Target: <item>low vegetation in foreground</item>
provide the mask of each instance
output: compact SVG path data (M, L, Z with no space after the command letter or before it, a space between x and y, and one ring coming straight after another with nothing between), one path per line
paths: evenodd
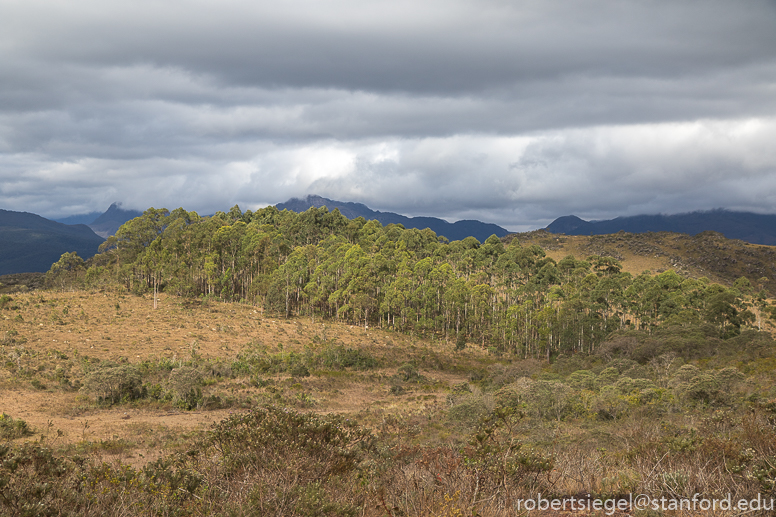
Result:
M594 353L559 355L550 362L488 351L472 343L414 338L395 332L298 319L272 319L246 305L163 297L154 310L152 297L111 291L37 292L16 294L1 309L3 401L44 395L61 403L48 421L29 422L5 409L0 420L0 506L4 515L157 515L397 516L516 515L516 500L537 495L608 498L640 493L666 497L733 494L733 499L776 495L776 404L774 343L769 333L749 330L723 340L716 325L667 326L651 331L625 330L612 333ZM175 428L141 424L142 415L194 415L203 425ZM113 434L90 432L99 419L115 415ZM129 330L142 321L156 330L156 337Z

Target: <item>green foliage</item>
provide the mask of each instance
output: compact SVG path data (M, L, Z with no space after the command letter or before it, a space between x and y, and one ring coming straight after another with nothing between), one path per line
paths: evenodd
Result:
M203 399L202 385L203 381L203 375L197 368L190 366L183 366L174 369L170 372L168 382L170 386L173 397L172 401L178 407L185 410L189 410L198 408L202 405Z
M92 371L85 377L84 388L88 391L97 395L99 400L111 404L140 398L145 395L142 389L142 379L140 371L134 365L122 365L118 366L108 366L99 368Z
M465 334L461 333L459 333L456 339L456 343L455 348L458 351L464 350L466 347L466 338Z
M352 368L358 370L366 370L374 368L379 365L378 361L368 352L362 349L347 347L343 345L332 345L326 347L323 351L311 359L311 363L316 366L333 369L339 369Z
M55 287L63 289L67 287L79 286L80 278L85 270L85 264L83 259L75 252L63 253L57 262L53 264L46 274L46 285L49 287Z
M484 419L483 423L471 441L472 446L469 450L469 461L487 473L486 479L497 487L506 488L510 483L519 485L525 483L526 479L552 470L554 462L552 458L525 447L523 443L516 438L515 429L523 417L522 413L514 409L500 407L495 409L492 415Z
M70 466L67 462L54 456L51 450L34 443L26 443L20 446L0 445L0 507L2 515L39 517L75 513L76 509L61 503L72 498L72 489L68 490L59 482L69 474Z
M0 413L0 438L5 439L14 439L19 438L33 434L33 432L25 421L21 419L15 419L4 413Z

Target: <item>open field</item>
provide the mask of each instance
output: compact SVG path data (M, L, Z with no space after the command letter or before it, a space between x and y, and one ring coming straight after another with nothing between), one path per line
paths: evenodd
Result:
M260 402L286 397L302 410L355 414L411 411L443 401L451 386L467 381L467 364L475 368L495 362L476 347L457 354L454 366L447 356L454 346L448 343L413 340L410 336L374 329L296 319L264 318L260 309L242 304L190 301L160 294L155 310L152 296L137 296L104 292L38 292L14 294L14 310L1 311L0 332L5 368L0 370L0 411L26 421L36 432L65 445L88 441L123 441L132 446L120 448L124 458L134 458L133 464L143 463L139 458L155 458L159 445L181 433L204 429L233 412ZM273 383L269 391L244 377L215 376L209 390L231 400L226 408L183 410L167 402L140 402L115 406L99 406L91 393L81 388L88 365L96 363L146 365L163 363L173 368L195 361L227 369L245 352L260 345L270 354L298 354L323 350L325 340L364 351L379 359L380 366L364 371L312 371L310 376L295 378L284 372L264 376ZM418 374L424 377L423 385L391 394L392 380L401 365L413 358L421 363ZM431 369L424 369L422 363L449 362Z
M472 344L459 351L453 342L306 318L278 319L251 305L160 296L155 309L152 295L136 296L117 290L15 292L0 311L0 409L1 453L33 458L24 470L8 471L4 510L9 516L26 514L15 502L38 497L48 510L28 515L83 515L248 515L411 516L517 515L516 498L541 494L563 497L622 498L633 492L678 498L696 495L745 497L773 496L776 483L776 347L769 334L749 331L723 342L708 328L659 328L651 335L628 332L613 335L595 354L556 357L552 362L494 354ZM45 479L48 487L41 493L35 480Z

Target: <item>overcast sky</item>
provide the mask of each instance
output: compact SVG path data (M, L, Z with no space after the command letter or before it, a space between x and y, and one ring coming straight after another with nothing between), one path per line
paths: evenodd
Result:
M776 213L776 1L633 1L399 0L217 0L0 0L0 208L57 217L107 209L114 200L136 209L179 206L206 214L235 205L251 210L309 194L365 203L373 209L457 219L476 218L518 231L543 227L559 216L574 214L586 219L718 208Z

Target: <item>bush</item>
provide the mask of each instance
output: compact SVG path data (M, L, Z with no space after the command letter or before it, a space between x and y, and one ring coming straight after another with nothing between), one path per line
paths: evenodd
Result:
M29 442L21 446L0 445L0 514L12 516L28 516L33 517L53 515L76 515L78 510L72 502L67 500L67 495L74 495L71 486L67 491L61 482L66 479L72 468L65 460L55 457L49 449Z
M135 366L129 365L120 365L122 366L107 367L101 368L91 372L87 376L84 383L85 389L97 395L99 400L103 402L114 403L142 398L144 394L142 387L142 380L140 372Z
M567 381L569 385L578 390L585 390L583 389L591 390L595 388L596 380L596 376L592 371L586 370L579 370L574 372L568 377Z
M25 421L20 419L15 419L3 412L0 416L0 438L7 439L14 439L19 438L33 434L33 432Z
M447 419L451 424L468 429L476 428L480 423L493 409L493 405L490 399L479 394L466 394L458 397L454 405L448 410Z
M182 409L187 410L195 409L201 405L203 400L203 395L201 387L203 379L202 373L196 368L189 366L182 366L171 371L169 377L169 385L174 395L173 402L176 406Z
M377 367L379 362L368 352L340 345L329 346L313 359L314 362L326 368L335 369L353 368L357 370L365 370Z
M257 487L251 495L251 505L257 515L271 514L274 509L285 507L287 511L280 514L289 514L291 509L297 506L304 507L312 504L303 491L296 491L294 487L304 487L317 482L326 487L331 498L335 480L357 474L358 466L374 448L374 437L368 430L359 426L354 422L337 415L320 416L312 413L302 413L269 405L229 417L215 425L206 438L196 449L203 459L211 459L226 479L253 479ZM347 497L335 499L348 507L351 503ZM266 484L269 479L277 480L271 485ZM292 484L280 480L293 480Z

